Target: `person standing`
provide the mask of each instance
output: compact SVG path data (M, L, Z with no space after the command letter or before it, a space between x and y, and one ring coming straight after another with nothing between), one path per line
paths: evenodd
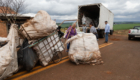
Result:
M76 23L72 23L74 24L67 29L67 33L65 37L65 39L68 39L72 37L73 36L77 35L76 28ZM67 46L67 52L68 52L70 47L70 43L68 43Z
M85 34L87 32L87 28L84 22L82 29Z
M98 34L96 29L93 24L94 23L90 23L89 27L90 25L90 33L96 34L95 35L98 41Z
M108 35L110 32L110 26L106 20L105 22L105 26L106 24L105 29L105 43L108 43Z

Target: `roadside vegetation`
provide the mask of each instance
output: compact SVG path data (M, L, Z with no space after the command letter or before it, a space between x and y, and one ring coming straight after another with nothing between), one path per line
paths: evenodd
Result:
M126 30L131 29L135 26L140 26L140 23L136 23L138 24L115 24L113 27L114 30Z
M140 23L133 23L129 24L116 24L113 26L114 32L114 34L119 35L123 35L127 36L129 31L129 29L131 29L135 26L140 26Z
M114 34L119 35L128 35L129 28L130 29L131 29L135 26L140 26L140 23L128 23L130 24L126 23L123 23L119 24L114 24L113 28L114 30ZM64 31L68 29L67 28L71 25L73 24L71 23L64 23L60 26L62 27L61 31L64 32L66 32ZM60 23L57 23L58 26Z
M116 30L124 30L131 29L135 26L140 26L140 23L132 23L130 24L114 24L113 29ZM63 28L67 28L71 25L73 24L71 23L64 23L60 26ZM60 23L57 23L58 26Z

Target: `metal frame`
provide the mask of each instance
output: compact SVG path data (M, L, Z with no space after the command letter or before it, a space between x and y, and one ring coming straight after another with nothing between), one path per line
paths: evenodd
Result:
M47 60L44 58L46 58L44 54L44 53L48 52L49 58L50 56L50 61L49 62L53 59L53 55L51 58L51 54L54 54L54 49L52 49L56 46L57 46L57 50L60 51L60 48L58 47L62 47L64 50L64 47L62 43L61 40L58 35L57 31L55 31L55 32L48 36L36 41L36 42L31 45L27 46L31 48L32 47L36 46L36 44L39 50L39 52L41 52L42 57L43 55L44 60ZM43 47L39 47L41 46L37 45L41 43L43 43ZM61 44L62 45L58 46L58 42L60 42ZM47 44L44 44L46 43L43 41L47 41ZM46 47L47 46L45 45L49 45L49 48ZM42 49L44 49L45 48L45 51L42 51ZM50 41L48 41L48 38L50 38ZM55 40L57 39L58 37L58 41ZM48 51L51 50L51 53ZM53 42L55 41L55 45ZM51 46L50 44L51 42L52 44ZM52 38L53 36L53 40Z

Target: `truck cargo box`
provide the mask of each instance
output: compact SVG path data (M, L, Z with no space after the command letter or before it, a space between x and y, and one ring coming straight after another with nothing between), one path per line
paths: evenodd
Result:
M98 33L100 37L104 37L105 22L106 21L108 21L108 23L110 26L110 31L111 29L110 34L114 33L113 32L113 24L114 14L108 9L100 3L98 3L94 4L82 5L78 6L78 26L81 27L82 27L82 23L83 25L82 20L83 16L84 16L89 19L91 19L93 23L98 30ZM87 27L90 25L86 25ZM88 21L87 19L86 21Z

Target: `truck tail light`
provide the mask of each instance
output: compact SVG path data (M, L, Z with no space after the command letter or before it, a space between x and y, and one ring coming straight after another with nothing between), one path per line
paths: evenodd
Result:
M131 30L129 30L129 33L131 33Z

